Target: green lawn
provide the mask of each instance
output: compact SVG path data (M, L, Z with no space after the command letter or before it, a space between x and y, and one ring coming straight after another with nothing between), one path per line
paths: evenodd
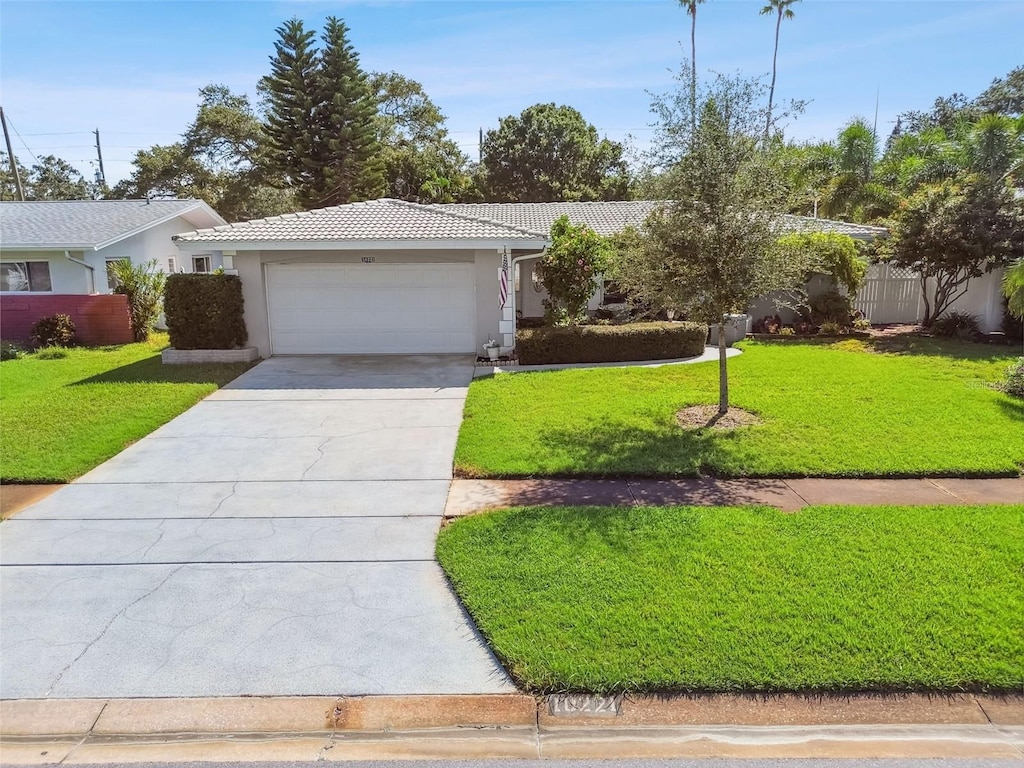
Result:
M1024 462L1024 402L993 389L1018 349L913 338L908 340L867 342L851 338L840 342L744 342L742 355L728 360L732 405L757 413L764 423L729 433L684 431L676 425L675 413L686 405L717 403L717 362L657 368L615 368L508 374L478 379L471 385L456 453L456 470L463 476L606 475L833 476L1016 475Z
M176 416L247 369L249 364L163 366L158 351L167 344L166 334L155 334L150 342L113 347L71 349L63 359L41 359L35 355L0 363L0 479L4 482L65 482L81 475Z
M1024 677L1024 506L970 507L816 507L791 515L767 508L519 508L462 519L441 531L437 556L470 614L516 681L532 691L862 691L933 690L1020 691Z

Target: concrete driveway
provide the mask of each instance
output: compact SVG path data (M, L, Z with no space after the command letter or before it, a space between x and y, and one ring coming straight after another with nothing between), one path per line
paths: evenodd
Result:
M473 363L466 356L427 356L272 358L83 477L0 526L0 698L267 695L326 695L507 692L514 689L459 607L432 555L449 484L453 452Z

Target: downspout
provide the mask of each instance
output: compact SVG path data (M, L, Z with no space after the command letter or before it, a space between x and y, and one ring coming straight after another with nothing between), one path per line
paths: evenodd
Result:
M509 268L511 273L510 277L513 284L511 294L513 340L512 346L509 348L509 352L515 351L516 345L516 334L517 330L516 309L516 294L514 280L516 266L522 261L537 258L544 255L546 248L538 253L526 254L511 259ZM520 284L522 287L523 283L521 278Z
M92 294L96 293L95 274L95 267L83 260L72 257L69 250L65 250L64 254L67 260L75 264L85 267L88 271L89 293Z

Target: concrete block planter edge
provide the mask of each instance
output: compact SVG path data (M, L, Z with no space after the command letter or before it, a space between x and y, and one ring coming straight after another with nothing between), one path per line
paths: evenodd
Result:
M234 349L208 349L180 350L172 348L164 349L161 354L163 364L188 364L253 362L259 359L258 349L254 346Z

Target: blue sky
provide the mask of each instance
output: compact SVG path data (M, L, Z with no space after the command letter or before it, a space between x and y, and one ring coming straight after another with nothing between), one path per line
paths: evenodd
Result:
M505 2L501 0L374 2L61 2L2 0L0 7L0 101L20 136L12 135L17 155L28 165L33 155L58 154L92 177L91 130L100 128L108 181L127 176L135 149L174 141L194 115L197 89L214 81L255 96L255 84L267 70L277 25L294 14L318 30L329 13L345 19L365 70L396 71L419 81L447 116L453 136L475 157L477 129L496 127L499 118L541 101L573 105L604 134L618 141L630 133L641 147L651 137L650 92L665 92L689 47L689 19L674 0L576 0L569 2ZM794 7L796 18L782 24L777 97L811 100L803 116L787 130L795 139L831 138L852 115L874 116L876 90L880 92L879 133L885 134L899 111L927 108L936 97L958 91L973 96L1024 60L1024 2L987 0L805 0ZM762 2L710 0L698 8L698 69L759 75L770 71L775 21L757 14Z

